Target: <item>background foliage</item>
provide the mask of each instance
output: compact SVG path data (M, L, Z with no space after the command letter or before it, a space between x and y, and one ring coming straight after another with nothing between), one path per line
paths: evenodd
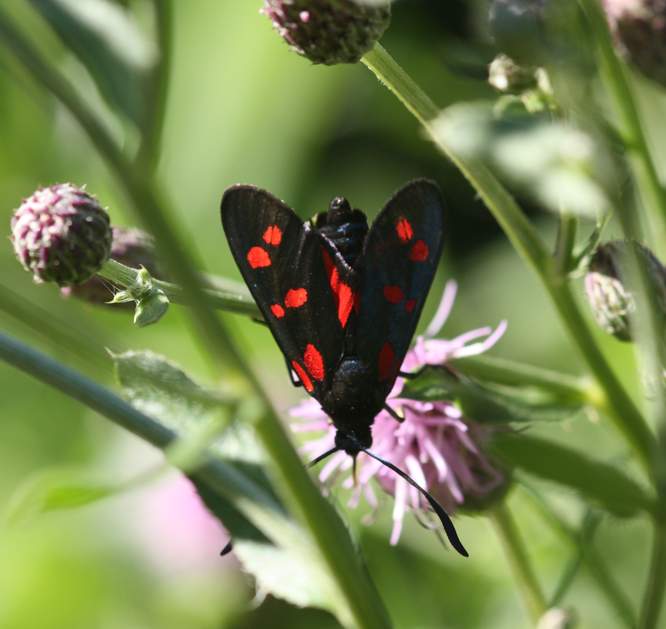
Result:
M306 216L325 208L329 198L340 193L373 216L391 192L413 177L428 176L441 182L450 216L445 258L430 302L436 301L446 278L456 278L460 287L458 301L444 331L446 337L507 318L510 328L493 354L580 374L578 354L562 331L535 277L525 268L464 180L423 136L417 122L360 66L315 67L290 52L252 2L229 0L174 2L174 48L163 144L158 172L207 271L238 278L219 224L218 205L223 188L235 182L251 182L272 191ZM301 610L256 591L233 557L217 557L227 534L202 512L189 486L174 473L85 508L0 523L0 626L9 628L172 627L338 626L332 616L317 610ZM443 548L411 518L398 547L388 547L391 501L385 498L376 523L362 527L363 510L347 510L345 492L335 489L332 498L352 526L397 627L517 627L526 620L498 542L487 519L462 514L457 521L472 556L465 561ZM0 505L9 510L18 485L54 466L115 484L122 484L160 461L155 452L66 397L1 364L2 410L0 425ZM127 201L80 129L55 101L42 92L3 49L0 53L0 222L8 224L13 208L38 185L68 180L86 185L108 206L114 224L128 224ZM173 306L159 325L138 330L126 315L61 298L56 287L31 285L6 240L0 247L0 289L21 297L0 312L1 328L79 369L85 364L70 346L32 328L20 307L41 309L95 347L152 349L185 366L199 382L206 382L206 369L181 309ZM406 0L395 5L392 25L382 42L441 105L495 96L485 82L485 65L493 56L487 32L485 2ZM607 517L599 524L593 544L612 551L612 571L630 598L638 600L644 577L649 527L645 519L620 520ZM573 548L535 512L527 491L518 488L509 499L545 590L553 591ZM112 83L98 87L24 2L8 4L12 17L87 94L118 137L132 138L107 111L101 95L118 88ZM239 316L224 315L282 411L301 398L287 385L282 358L266 330ZM579 413L565 422L534 426L529 433L597 453L603 460L624 465L626 450L612 430L600 428L597 418ZM619 626L583 569L565 600L579 610L586 626ZM666 130L658 123L664 95L642 80L635 81L661 169L666 168ZM637 391L632 349L600 334L598 339L627 387ZM584 505L572 494L535 479L567 522L577 527L585 515ZM541 233L554 240L556 220L530 196L523 199ZM109 359L99 352L95 378L113 383ZM533 141L520 155L528 160L544 146ZM143 115L134 101L123 104L135 120ZM148 13L140 0L131 3L146 22Z

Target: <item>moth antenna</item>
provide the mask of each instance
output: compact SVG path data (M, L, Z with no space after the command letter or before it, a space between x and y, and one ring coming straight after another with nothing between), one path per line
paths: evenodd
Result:
M336 446L318 456L314 459L308 464L308 468L313 467L326 458L338 451L340 449Z
M447 535L449 542L457 552L463 556L468 557L469 555L458 536L452 521L444 509L431 494L417 483L408 475L403 471L392 463L383 459L377 455L366 449L362 449L366 454L394 472L422 494L438 517Z
M355 489L358 485L357 470L357 455L353 455L352 460L353 458L352 474L353 478L353 482Z

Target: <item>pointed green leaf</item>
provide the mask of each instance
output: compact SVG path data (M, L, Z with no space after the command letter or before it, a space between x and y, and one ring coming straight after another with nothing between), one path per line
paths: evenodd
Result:
M417 377L406 382L400 397L425 401L435 401L448 400L457 404L466 416L479 422L496 424L503 423L545 421L560 421L571 418L582 409L581 403L568 397L561 397L545 394L533 388L521 388L486 384L482 384L464 375L456 375L444 368L427 368Z
M605 510L621 517L629 517L645 511L652 512L655 507L654 500L642 486L615 466L592 458L585 454L556 443L523 433L496 435L491 444L491 451L508 466L521 469L544 479L558 483L576 491Z
M156 60L156 49L152 42L146 38L129 12L117 4L106 0L31 0L34 7L48 22L62 41L76 56L90 73L103 97L114 110L121 113L139 128L143 127L147 114L147 90L149 74Z

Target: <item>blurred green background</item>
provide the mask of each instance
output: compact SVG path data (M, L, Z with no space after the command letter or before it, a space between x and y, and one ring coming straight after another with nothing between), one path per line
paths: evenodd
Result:
M443 187L450 218L445 257L423 323L437 301L445 278L459 281L458 300L443 333L448 336L508 319L508 331L492 353L577 374L582 372L578 354L564 335L535 277L526 269L464 180L424 137L416 122L362 65L318 67L290 52L259 11L259 0L190 0L175 2L174 56L159 177L205 270L238 279L219 223L218 208L221 192L233 182L253 183L272 191L306 216L324 209L330 197L342 194L373 216L393 191L415 176L434 177ZM176 475L86 508L43 516L16 527L0 523L0 629L296 627L337 627L334 618L316 610L301 611L254 590L251 578L242 574L233 556L217 556L227 539L223 530L206 517L188 485ZM410 517L398 547L388 546L391 500L385 498L377 520L370 528L359 524L365 510L349 511L342 491L334 490L334 499L355 530L375 580L399 628L520 627L529 625L493 529L483 516L459 515L456 523L472 555L467 561L444 549ZM94 478L121 481L158 462L159 454L69 399L3 364L0 368L0 510L8 506L19 485L52 466L85 470ZM7 228L13 209L38 186L64 181L85 185L107 206L115 224L131 223L120 188L75 122L0 48L0 222ZM441 105L494 96L484 80L484 66L492 57L483 2L406 0L397 3L384 45ZM89 340L104 362L103 349L149 348L170 357L205 383L207 372L182 310L173 306L159 325L140 330L132 326L129 315L62 298L55 286L36 286L15 260L7 237L0 246L0 285L25 299L27 312L39 308ZM648 529L646 521L604 521L595 540L622 585L635 601L645 576ZM545 589L551 591L571 553L516 490L509 499ZM236 316L224 315L251 356L281 410L300 399L289 389L281 356L266 330ZM606 460L622 461L624 450L611 427L581 417L534 431L593 451ZM85 72L21 0L14 0L5 7L103 111L104 106ZM76 368L84 365L70 348L31 326L25 316L0 311L1 328ZM618 626L583 568L565 601L580 612L583 626ZM604 337L601 341L628 386L635 390L634 362L630 349ZM545 486L549 498L572 524L580 519L581 503L560 489ZM553 217L531 206L530 215L545 235L555 236ZM643 86L644 105L657 116L664 103L658 92ZM90 374L113 386L108 369ZM145 14L139 1L133 3L139 15Z

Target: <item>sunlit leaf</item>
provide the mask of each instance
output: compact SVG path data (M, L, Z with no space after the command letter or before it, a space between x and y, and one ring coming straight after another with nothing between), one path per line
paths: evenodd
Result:
M576 491L605 510L622 517L633 516L641 512L654 510L654 501L644 488L618 468L605 462L592 458L586 454L547 440L522 433L497 435L492 441L492 451L508 466L521 469L542 478L558 483Z
M443 111L435 122L435 134L462 155L482 160L510 185L520 190L547 209L558 212L563 208L572 213L593 218L608 210L609 203L604 190L604 178L606 174L602 167L604 161L594 141L582 131L563 121L553 120L547 115L530 115L523 110L506 109L500 112L489 103L457 104Z
M504 423L546 421L560 421L571 418L582 409L581 405L569 399L544 394L534 389L483 384L468 377L456 375L443 368L427 368L417 377L406 382L400 397L425 401L437 401L446 400L456 403L467 417L479 422L497 424Z
M155 46L141 31L130 13L117 4L106 0L31 0L33 5L49 23L62 41L87 68L103 96L111 107L122 114L140 128L146 120L148 77L156 58Z
M110 353L114 364L117 378L127 399L137 408L154 418L158 418L172 428L181 427L186 423L196 422L210 415L226 399L215 392L205 389L188 376L179 366L160 355L150 351L129 351L119 354Z

